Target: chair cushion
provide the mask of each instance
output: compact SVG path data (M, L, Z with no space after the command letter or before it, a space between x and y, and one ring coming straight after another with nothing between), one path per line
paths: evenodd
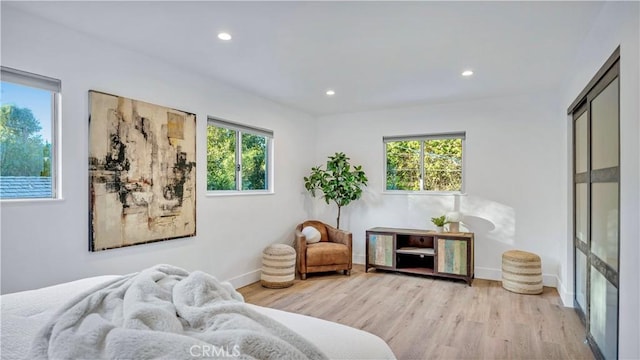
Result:
M308 266L336 265L337 264L348 264L351 256L348 246L342 244L329 242L318 242L320 243L311 244L307 245L306 262Z
M305 236L306 242L307 244L318 243L321 239L321 234L315 227L311 226L307 226L302 229L301 233Z
M312 226L314 227L320 232L321 236L321 242L328 242L329 240L327 230L323 222L312 220L308 220L310 221L305 221L302 225L303 229L308 226Z

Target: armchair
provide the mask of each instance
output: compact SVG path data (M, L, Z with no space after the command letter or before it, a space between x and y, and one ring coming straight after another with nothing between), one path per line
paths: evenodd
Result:
M295 244L297 252L297 268L300 273L302 280L305 280L308 273L333 271L343 271L345 275L349 275L352 268L352 234L346 231L340 230L319 221L310 220L304 222L296 227L295 238ZM320 242L308 244L302 230L305 226L313 226L320 232L321 236Z

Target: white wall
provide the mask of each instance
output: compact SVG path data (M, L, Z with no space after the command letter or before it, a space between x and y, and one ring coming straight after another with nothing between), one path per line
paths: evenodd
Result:
M640 286L639 282L640 266L639 226L640 222L640 146L640 112L639 108L640 90L640 4L636 2L607 2L581 47L566 83L563 102L565 108L561 116L566 117L566 109L600 68L618 45L620 45L621 64L620 73L620 207L620 237L619 302L619 358L624 359L640 359L640 343L638 335L640 331ZM573 258L570 237L565 240L566 246L562 247L564 263L561 273L561 280L566 292L562 298L571 300L573 296ZM567 148L570 148L570 130L568 120L564 129ZM567 180L571 169L569 159L565 158ZM570 188L568 181L564 187Z
M501 279L501 255L505 250L518 249L534 252L542 257L545 284L555 286L560 263L559 250L567 231L565 221L565 188L560 175L564 173L563 153L563 121L557 117L560 102L549 94L533 94L503 98L329 116L319 118L317 163L337 151L344 151L355 164L361 164L371 181L362 200L345 208L341 227L353 231L355 261L364 262L366 229L377 226L403 227L433 229L430 219L453 209L458 200L459 209L465 216L466 227L475 233L476 278ZM413 195L384 193L383 152L382 136L437 133L466 131L465 166L466 195L457 197L449 195ZM329 223L335 223L335 208L316 201L310 210Z
M308 129L315 124L313 118L199 75L70 30L3 5L2 10L2 65L61 79L63 91L62 119L63 201L1 203L1 261L2 293L34 288L98 274L125 274L158 263L170 263L190 270L201 269L223 279L235 279L236 286L257 280L261 252L266 245L278 242L292 242L294 226L305 218L302 179L305 169L311 166L313 147L309 142ZM197 236L193 237L94 253L88 252L88 89L93 89L197 113ZM275 195L214 197L206 197L206 115L213 116L273 130L275 134Z

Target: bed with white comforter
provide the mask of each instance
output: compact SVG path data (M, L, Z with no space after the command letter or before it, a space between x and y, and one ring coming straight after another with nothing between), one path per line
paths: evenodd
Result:
M218 283L214 278L199 272L183 274L165 266L160 272L152 267L140 273L122 276L98 276L35 290L0 296L1 312L1 359L62 358L164 358L168 359L237 358L392 359L394 355L386 343L375 335L342 325L310 317L243 303L240 295L232 289L228 283ZM222 298L223 302L211 302L211 294ZM254 331L245 333L240 328L245 326ZM241 317L236 319L229 313L240 313ZM109 298L121 299L114 303ZM173 293L167 295L167 289Z

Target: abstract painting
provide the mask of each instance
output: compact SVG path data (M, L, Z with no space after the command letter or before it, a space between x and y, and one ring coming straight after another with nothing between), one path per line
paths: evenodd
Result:
M90 251L97 251L196 235L196 199L195 138L196 118L194 114L144 102L89 90L89 151Z

